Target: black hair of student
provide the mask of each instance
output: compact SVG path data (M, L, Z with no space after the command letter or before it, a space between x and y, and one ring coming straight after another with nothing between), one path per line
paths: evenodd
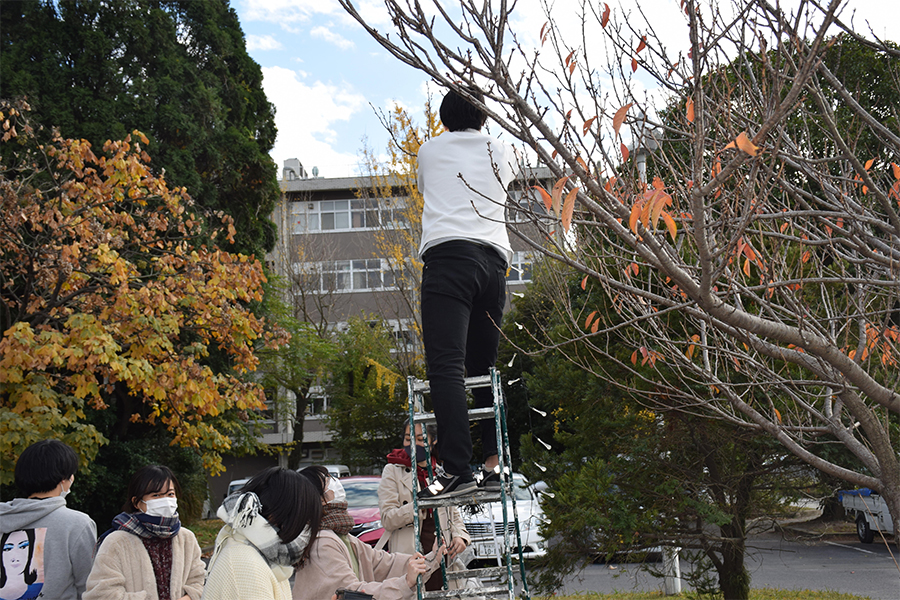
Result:
M176 496L181 496L181 491L179 483L173 472L168 467L159 465L147 465L137 470L132 477L127 488L126 501L122 508L122 512L131 513L143 512L135 505L147 494L168 490L168 482L172 482L175 488Z
M72 448L63 442L55 439L48 439L39 441L26 448L19 457L15 466L15 482L21 493L26 497L39 493L49 492L55 489L61 482L70 478L78 470L78 457Z
M262 505L261 515L278 531L279 538L285 543L291 542L301 534L308 525L311 533L310 542L304 551L302 561L306 559L318 533L322 510L321 503L321 495L314 484L306 477L296 471L279 467L269 467L256 475L242 487L241 493L252 492L256 494Z
M480 130L486 121L487 117L486 113L474 105L467 99L452 89L449 89L443 99L439 111L441 122L450 132L472 129ZM466 88L467 93L483 104L484 100L482 92L474 88Z
M320 496L324 497L325 492L327 488L327 484L328 480L331 476L327 468L319 465L313 465L300 470L299 473L308 479L316 488Z
M437 425L433 423L430 423L425 426L425 431L427 438L432 444L436 441L437 437ZM407 431L410 431L409 421L404 426L403 434L404 432L403 438L405 438ZM418 427L422 427L419 424Z
M37 580L37 570L31 567L34 550L35 540L35 529L27 529L18 531L25 531L29 543L28 548L28 556L23 573L25 585L31 585ZM7 582L8 574L7 574L2 560L0 560L0 588L4 587ZM8 538L13 532L5 533L0 536L0 552L6 544Z

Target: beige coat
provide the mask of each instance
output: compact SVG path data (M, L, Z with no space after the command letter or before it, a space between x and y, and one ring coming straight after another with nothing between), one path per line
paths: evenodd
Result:
M158 600L156 581L150 558L139 536L125 531L114 531L107 536L98 550L87 582L83 600ZM171 600L176 600L187 594L193 600L199 600L202 594L206 570L201 559L201 550L193 533L183 527L172 539L172 567L170 585Z
M354 573L349 550L342 540L331 530L323 529L319 533L311 550L309 560L297 569L292 596L294 600L329 600L338 588L364 592L373 595L376 600L410 600L416 596L416 588L410 588L406 581L407 565L411 555L388 553L374 548L350 535L346 536L355 551L359 566L360 578Z
M388 464L383 469L382 478L378 488L379 505L382 523L385 529L385 534L390 536L389 542L391 551L411 554L415 552L415 539L413 523L413 507L412 503L413 485L411 469L399 464ZM454 507L438 508L438 515L443 533L448 542L455 537L462 537L468 545L470 538L458 509ZM425 511L420 511L420 518L425 518ZM432 548L424 548L423 552L429 552ZM449 522L449 536L447 532Z

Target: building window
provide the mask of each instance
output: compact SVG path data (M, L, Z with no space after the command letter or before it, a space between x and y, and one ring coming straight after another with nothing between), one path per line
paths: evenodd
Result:
M507 206L507 213L506 217L508 222L519 223L526 223L534 221L535 219L542 220L547 218L547 210L543 202L542 198L536 190L530 188L523 190L513 190L509 191L509 200Z
M306 279L317 292L348 292L382 290L395 288L394 273L387 260L377 259L330 261L316 263L294 264L294 273L305 275Z
M511 264L507 276L507 281L512 282L522 282L531 281L532 277L533 253L529 252L514 252Z
M401 227L406 225L403 202L402 198L386 198L382 199L358 199L298 202L291 202L291 213L292 233L299 234L332 231L372 229L384 227Z

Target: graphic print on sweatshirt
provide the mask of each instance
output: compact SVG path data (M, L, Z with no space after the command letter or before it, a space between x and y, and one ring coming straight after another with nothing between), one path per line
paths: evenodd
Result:
M2 547L2 561L0 561L0 600L34 600L40 595L44 581L44 544L47 528L33 528L3 533L0 537L0 547Z

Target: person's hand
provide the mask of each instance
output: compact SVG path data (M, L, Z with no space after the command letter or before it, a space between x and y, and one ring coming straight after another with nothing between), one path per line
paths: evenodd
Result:
M416 586L417 576L428 572L428 565L426 559L422 554L418 552L408 560L406 577L406 581L410 589L414 588Z
M447 548L448 556L448 561L451 562L460 554L466 549L467 543L464 538L458 536L453 538Z
M434 549L425 557L429 568L432 571L436 570L439 563L442 557L448 554L448 552L446 544L441 544L439 548L437 545L437 540L435 540Z
M184 595L184 596L179 599L180 600L191 600L190 596L187 594Z

